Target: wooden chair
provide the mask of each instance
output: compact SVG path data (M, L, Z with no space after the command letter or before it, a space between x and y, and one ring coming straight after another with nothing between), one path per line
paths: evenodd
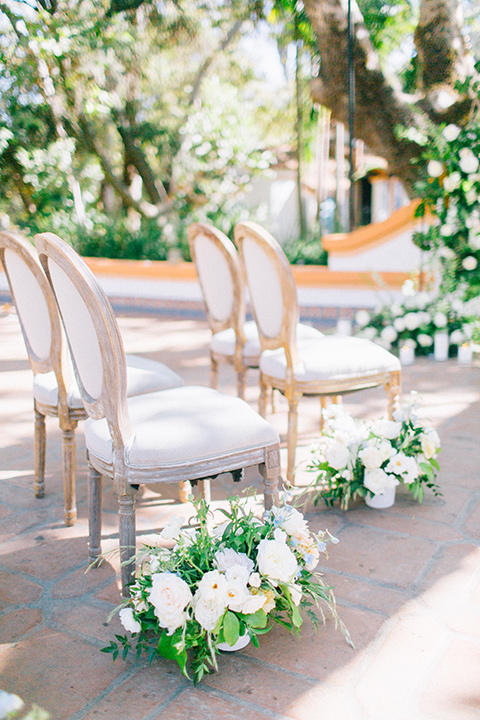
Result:
M34 439L34 468L35 478L34 489L36 497L43 497L45 492L45 482L46 416L58 418L62 436L63 476L66 525L73 525L76 519L75 478L76 457L75 448L75 432L78 422L86 419L87 415L78 386L74 379L69 357L62 339L61 325L56 302L32 244L18 233L0 231L0 259L4 267L24 338L30 365L34 375L33 388L35 422ZM128 393L134 395L184 384L182 379L165 365L140 357L128 355Z
M260 413L264 416L266 412L266 395L269 387L277 389L285 395L289 405L288 418L287 445L288 452L287 481L293 485L297 436L298 403L302 395L337 396L384 384L388 397L388 411L391 416L400 391L401 379L401 368L399 360L386 350L369 341L353 337L325 336L313 340L297 341L294 329L298 320L299 312L295 282L287 259L282 249L272 235L255 223L245 222L235 226L235 238L245 269L254 315L259 329L262 352L260 359Z
M228 396L206 387L184 386L127 399L125 355L117 322L107 298L84 262L73 249L53 234L45 233L35 237L40 259L54 291L69 343L77 379L89 418L84 425L89 461L89 560L94 561L100 556L102 474L111 477L119 502L119 536L123 593L127 594L134 570L130 561L135 551L135 494L140 484L196 480L258 464L264 479L265 504L267 508L277 501L280 468L279 437L275 429L239 398Z
M225 234L211 225L204 223L194 223L187 229L192 259L195 264L203 297L207 319L212 335L209 348L210 352L211 373L210 386L216 389L218 381L218 367L220 363L232 364L237 375L237 393L239 397L244 398L246 371L250 368L258 368L261 348L258 330L255 320L246 322L245 278L236 247ZM317 337L321 335L317 329L299 323L297 331L302 339Z

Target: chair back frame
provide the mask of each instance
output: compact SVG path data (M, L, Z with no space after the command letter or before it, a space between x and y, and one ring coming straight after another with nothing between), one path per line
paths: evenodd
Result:
M125 354L119 327L109 301L92 272L72 247L52 233L43 233L35 236L35 242L41 264L52 287L63 322L71 354L76 378L88 416L96 420L105 418L108 424L113 446L116 480L122 478L121 485L125 483L124 472L124 448L132 434L127 405L127 378ZM92 397L85 388L85 384L76 355L74 320L70 315L67 293L72 297L78 297L83 304L91 321L100 353L102 370L101 389L98 397Z

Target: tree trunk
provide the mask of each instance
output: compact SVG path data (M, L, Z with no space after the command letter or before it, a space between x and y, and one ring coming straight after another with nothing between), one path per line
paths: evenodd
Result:
M397 136L398 127L417 127L422 113L427 113L438 122L438 105L434 101L438 94L438 83L441 79L443 89L456 78L465 76L468 65L464 41L453 42L459 35L458 22L452 19L459 0L421 0L421 21L416 37L424 88L436 88L429 97L424 93L415 98L406 96L386 78L381 69L378 56L372 44L356 0L351 0L354 34L353 51L355 75L355 136L363 140L371 151L386 159L392 172L402 180L409 194L413 196L413 186L418 171L410 162L420 154L420 147L415 143ZM335 119L346 124L348 115L347 18L347 0L305 0L305 9L313 27L321 57L319 76L312 81L311 89L314 100L330 108ZM471 106L470 98L454 97L453 102L441 118L447 121L465 114ZM435 71L437 52L442 56L441 70ZM435 36L431 34L435 18Z

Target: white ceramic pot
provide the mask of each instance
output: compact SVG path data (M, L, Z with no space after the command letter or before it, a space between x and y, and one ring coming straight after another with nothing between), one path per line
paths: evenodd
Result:
M386 508L390 507L394 504L395 500L395 490L396 490L395 486L392 488L388 488L382 493L371 496L369 495L365 497L365 504L370 507L378 509Z
M243 649L245 647L249 644L250 640L248 633L246 633L240 637L232 647L227 643L221 643L218 645L218 649L223 651L230 652Z

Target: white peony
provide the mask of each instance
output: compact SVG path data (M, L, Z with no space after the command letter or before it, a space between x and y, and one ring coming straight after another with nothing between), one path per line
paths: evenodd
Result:
M250 575L254 568L254 563L246 554L238 552L230 548L226 548L222 550L218 550L215 554L215 560L218 568L221 572L225 572L230 568L237 566L243 566Z
M387 474L383 469L377 467L377 469L365 472L364 483L365 487L375 494L373 495L382 494L387 489L396 486L398 483L394 475Z
M437 453L440 446L440 439L436 431L431 429L422 434L421 438L421 442L422 450L426 458L429 459L433 458Z
M185 609L192 598L192 594L190 589L186 582L181 578L173 573L167 572L152 575L152 586L149 592L149 599L154 608L155 615L157 616L160 626L168 629L168 634L171 634L184 623L186 616Z
M462 265L465 270L470 271L471 271L477 268L478 262L475 257L471 256L466 256L462 261Z
M448 142L452 142L456 140L461 131L461 130L458 126L453 124L450 124L445 127L443 131L443 135Z
M443 174L444 170L444 165L440 162L435 160L431 160L428 164L427 168L428 174L432 177L439 177Z
M327 446L325 450L325 456L326 460L331 467L337 470L345 468L349 462L350 456L350 451L346 445L336 440L332 440Z
M291 582L298 569L298 564L294 554L283 539L277 539L279 535L276 535L276 539L272 540L265 539L261 540L258 547L257 562L260 574L276 582L287 583Z
M129 632L133 633L137 633L141 631L141 625L134 617L132 608L127 607L120 610L119 613L120 620L124 628Z
M250 571L245 566L241 565L234 565L227 570L225 576L228 582L231 583L231 582L239 584L246 586L250 576Z

